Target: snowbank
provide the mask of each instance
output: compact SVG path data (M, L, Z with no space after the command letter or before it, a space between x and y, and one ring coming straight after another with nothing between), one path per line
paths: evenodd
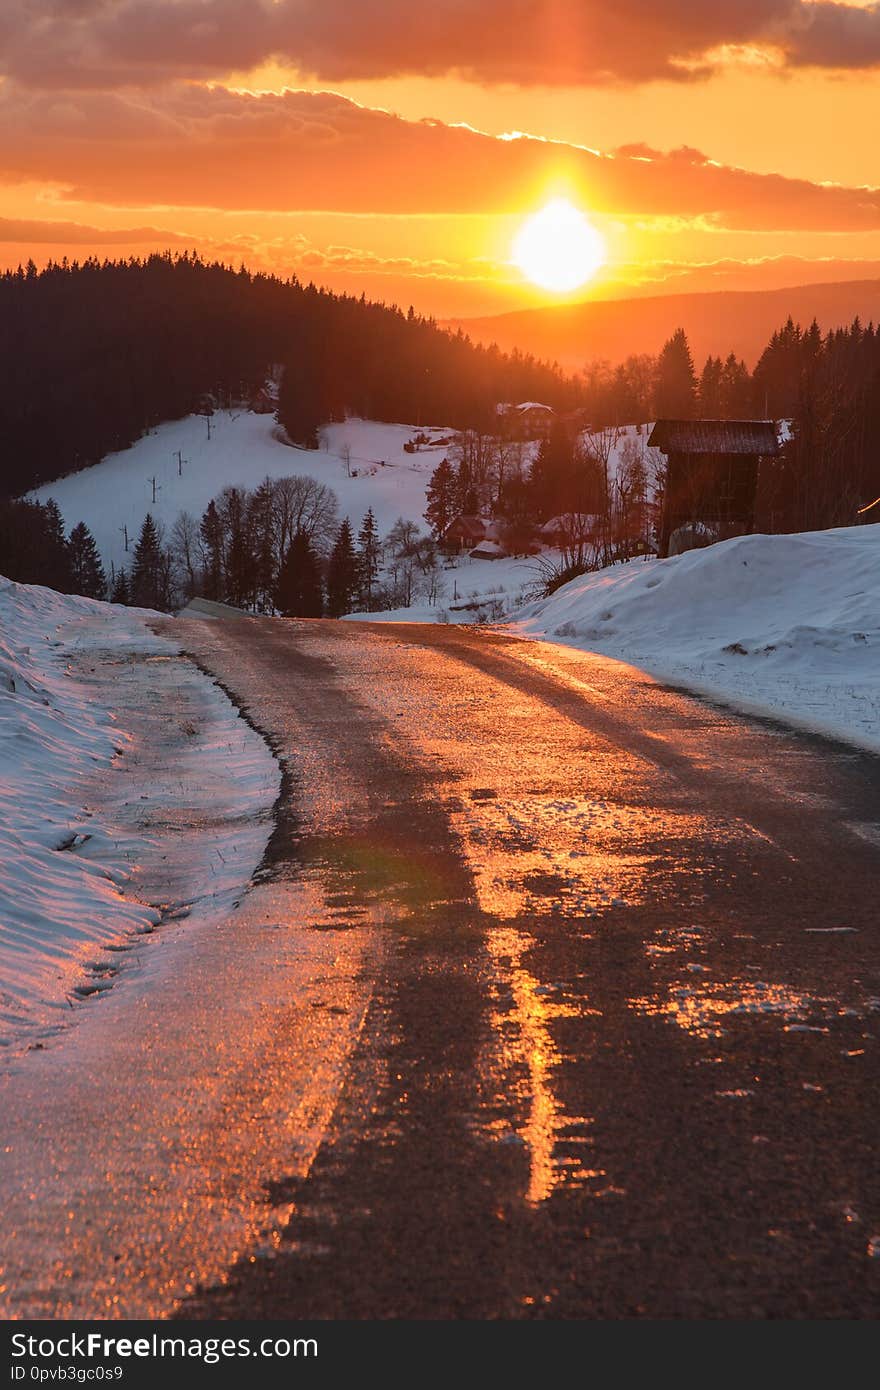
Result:
M175 644L153 636L146 624L159 615L102 604L0 579L0 1044L6 1045L60 1026L79 1002L109 988L131 940L153 933L165 907L190 912L231 899L244 885L262 854L278 783L277 769L262 740L245 725L223 693L185 661L177 659Z
M780 536L748 535L666 560L636 560L573 580L551 597L522 609L510 625L519 634L557 641L625 659L662 678L867 746L880 748L880 525Z

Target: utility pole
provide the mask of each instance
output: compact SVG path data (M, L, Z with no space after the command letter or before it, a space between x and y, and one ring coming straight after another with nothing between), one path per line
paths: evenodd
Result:
M123 524L123 527L118 528L124 537L124 545L125 553L128 553L129 549L129 538L126 524Z
M182 476L182 466L183 468L182 451L178 450L174 452L174 456L177 458L178 464L178 476Z
M158 485L156 475L146 480L150 483L152 488L152 502L154 506L157 501L157 491L161 489L161 485Z

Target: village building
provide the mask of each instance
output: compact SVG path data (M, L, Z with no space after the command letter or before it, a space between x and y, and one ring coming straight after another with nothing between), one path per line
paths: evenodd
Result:
M525 440L540 439L547 435L555 416L553 408L540 402L526 401L518 403L501 403L496 406L496 413L501 419L505 429L510 437Z
M667 456L667 476L660 519L658 554L668 556L671 537L684 532L715 540L753 531L760 460L775 457L780 450L775 422L766 420L697 420L663 419L656 421L647 443Z
M573 543L597 541L602 534L602 518L598 515L583 513L566 513L551 518L539 528L538 535L542 543L550 547L565 549Z
M452 521L443 534L443 545L451 551L463 552L471 549L485 538L487 522L479 516L462 514L458 516Z

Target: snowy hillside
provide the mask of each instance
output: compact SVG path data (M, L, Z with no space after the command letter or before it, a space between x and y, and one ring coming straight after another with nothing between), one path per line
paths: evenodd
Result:
M56 499L68 529L82 519L93 533L107 570L128 564L122 527L127 527L131 550L147 511L169 531L181 510L200 517L209 501L227 485L255 488L266 476L311 475L337 493L341 515L348 514L357 529L367 508L372 506L380 532L384 534L401 514L424 527L425 489L430 475L445 450L438 446L407 455L402 446L418 432L415 427L356 420L324 427L321 450L291 448L277 440L278 427L273 415L220 411L211 416L211 438L203 415L163 424L126 450L109 456L91 468L45 485L33 495L39 500ZM437 438L449 437L438 429L430 433ZM184 460L179 474L178 450ZM157 481L154 504L152 478Z
M665 678L873 747L880 747L880 525L790 535L745 536L665 560L636 560L576 579L549 598L520 611L511 625L520 634L558 641L621 658Z
M0 580L0 1047L53 1030L69 1020L79 1003L108 989L133 941L148 937L172 902L180 913L222 906L244 886L261 854L269 828L258 817L267 816L278 790L277 769L262 740L245 725L224 695L188 662L176 659L174 644L151 634L146 623L157 616ZM243 832L238 815L252 818Z
M218 411L211 419L210 439L205 418L199 415L163 424L125 451L109 456L93 467L45 485L33 495L39 500L56 499L68 530L82 520L94 534L106 571L128 565L144 517L149 510L168 534L181 510L200 518L209 501L228 485L254 489L265 477L311 476L331 488L339 500L340 516L349 515L356 532L368 507L372 508L381 537L400 516L425 531L426 488L434 468L447 451L451 430L425 429L433 443L409 454L403 448L420 428L355 419L324 427L319 451L300 450L281 443L274 416L243 411ZM415 620L464 622L495 619L533 591L538 580L535 562L516 558L494 561L472 560L465 554L448 563L433 604L421 596L413 606L385 614L351 615L376 621L384 617ZM627 458L643 457L651 486L653 460L646 446L648 427L629 427L597 437L596 448L607 458L609 479L613 481ZM536 440L523 444L523 459L526 466L538 448ZM126 554L124 527L130 540Z

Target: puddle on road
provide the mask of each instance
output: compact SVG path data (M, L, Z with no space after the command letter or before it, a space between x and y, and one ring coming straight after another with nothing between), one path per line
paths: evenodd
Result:
M678 856L667 847L693 838L706 827L694 816L668 817L663 826L664 854L657 853L658 821L642 809L589 798L561 798L537 794L512 800L472 798L464 804L450 801L450 815L462 840L476 882L482 909L501 919L563 913L567 918L592 917L610 908L641 905L651 872L673 864Z
M705 1039L723 1037L726 1024L747 1016L776 1016L783 1022L802 1022L824 1012L830 1001L815 999L783 984L732 980L721 983L702 982L674 985L664 997L634 998L629 1001L632 1009L643 1016L666 1018L688 1032Z

